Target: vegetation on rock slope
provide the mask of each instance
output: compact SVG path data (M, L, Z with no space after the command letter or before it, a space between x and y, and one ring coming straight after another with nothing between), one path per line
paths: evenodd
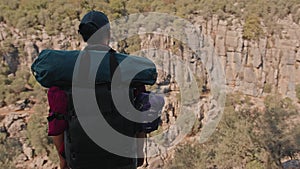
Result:
M62 33L80 41L77 31L79 20L86 12L93 9L102 11L108 14L110 21L132 13L151 12L163 12L187 18L193 15L201 15L208 19L215 14L222 20L232 16L239 18L244 24L243 39L256 39L263 35L275 33L281 28L276 25L277 20L290 15L295 23L299 23L300 17L300 0L254 0L250 1L244 0L221 0L217 1L211 0L155 0L151 1L135 0L108 0L102 1L92 0L0 0L0 22L4 22L10 27L18 28L23 37L34 35L45 30L48 35L53 36ZM299 128L291 131L297 131L293 133L284 130L287 115L292 115L295 111L285 107L284 101L274 102L278 107L270 107L270 103L266 103L267 109L263 112L251 110L249 107L235 112L233 105L240 99L228 100L224 118L210 141L202 145L186 146L179 148L171 168L195 168L195 166L217 166L221 168L227 168L234 165L241 165L247 168L263 168L267 166L272 168L279 165L279 159L285 156L292 156L299 149ZM47 154L51 156L53 149L47 144L51 143L44 134L46 125L36 125L40 123L45 123L44 117L47 112L46 104L45 91L34 79L26 67L16 67L12 64L8 64L7 61L20 61L26 57L24 50L24 42L13 39L13 32L6 27L7 38L0 43L0 54L6 62L1 61L0 76L0 106L13 104L18 100L29 98L36 99L35 110L38 115L33 116L28 125L29 131L27 135L30 144L36 148L36 155ZM8 169L12 160L20 151L18 141L1 136L0 145L2 152L8 152L0 157L0 165ZM134 37L119 43L120 51L127 52L135 51L139 48L140 38ZM300 87L296 86L297 96L300 101ZM15 149L7 150L12 145L18 145ZM263 32L263 26L268 26L267 32ZM17 58L13 58L14 51L18 53Z
M227 98L226 106L223 117L216 130L210 139L203 144L194 143L190 144L184 144L178 147L175 154L175 158L169 163L168 169L187 169L191 168L208 169L219 168L217 169L235 168L258 169L273 168L281 168L282 164L282 160L285 156L292 160L299 153L300 149L299 139L300 131L296 121L291 120L297 117L299 113L288 98L280 99L270 95L266 98L265 103L266 108L264 111L250 108L255 104L248 99L244 98L237 94L233 94ZM243 105L242 108L237 109L237 105Z

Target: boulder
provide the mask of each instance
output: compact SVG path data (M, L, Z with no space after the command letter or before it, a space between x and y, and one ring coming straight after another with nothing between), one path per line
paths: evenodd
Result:
M283 169L299 169L300 167L300 160L291 160L284 162L282 165Z
M22 149L23 147L23 151L26 156L29 160L31 160L33 156L33 149L26 144L23 144Z
M17 119L19 120L15 120L10 126L7 130L7 131L10 135L11 136L16 137L20 136L20 131L24 130L26 128L26 124L23 119Z
M0 122L0 126L3 126L9 135L12 136L16 137L20 136L20 131L21 131L25 130L26 126L25 118L29 115L27 113L21 114L17 114L13 113L11 114L6 115L4 119Z

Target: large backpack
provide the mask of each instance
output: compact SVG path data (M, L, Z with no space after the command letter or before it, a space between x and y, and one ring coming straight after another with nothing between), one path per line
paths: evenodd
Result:
M109 152L104 149L96 144L86 133L83 129L80 123L73 105L72 92L70 88L66 88L65 90L68 97L68 127L65 133L65 150L66 160L69 166L73 169L96 169L100 168L107 169L114 169L120 168L136 169L136 159L119 156ZM98 105L101 112L107 123L116 130L121 133L130 137L134 137L138 130L137 123L131 121L122 116L117 110L113 102L112 98L110 82L114 73L114 72L118 65L115 52L111 50L106 58L108 57L109 63L109 76L108 81L100 83L95 85L95 94ZM127 144L128 148L132 150L136 148L136 142L132 142ZM104 133L98 133L104 137L105 137ZM133 93L133 88L130 88L130 92ZM88 55L83 57L89 57Z
M65 133L65 150L66 160L69 166L73 169L99 169L97 168L106 169L120 169L125 167L128 169L136 169L136 159L119 156L109 152L97 145L85 132L82 127L76 114L72 100L72 94L71 89L63 89L66 91L68 98L68 127ZM112 102L111 93L110 89L105 85L97 85L95 91L99 108L103 116L107 122L112 127L119 132L130 137L134 137L138 130L138 124L127 119L120 114L117 110ZM130 144L128 144L128 148L132 149L136 149L134 141ZM102 137L106 137L103 133L99 133Z
M83 169L81 168L96 169L101 168L106 169L125 168L132 169L136 168L136 159L132 158L122 157L109 152L100 147L86 134L78 120L73 104L72 93L70 86L70 71L65 72L60 70L53 69L49 71L49 70L40 65L52 63L53 58L48 57L51 56L56 58L50 50L47 55L43 55L41 63L36 60L33 66L34 72L41 72L34 75L43 86L56 85L66 93L68 106L67 111L67 115L60 116L58 112L53 113L49 119L57 118L51 123L55 122L56 124L61 123L62 118L67 121L68 128L65 132L65 155L68 165L73 169ZM134 137L137 132L150 132L157 129L159 122L159 112L152 114L158 117L153 123L147 123L143 124L134 122L127 119L120 114L113 103L111 93L110 84L113 73L120 62L120 58L124 58L125 55L118 55L116 56L114 51L110 50L108 57L106 59L110 65L102 73L98 71L97 75L102 75L96 80L95 93L99 109L107 122L116 130L121 133L130 137ZM133 81L132 86L129 91L130 95L130 99L136 108L141 111L148 110L151 106L147 103L150 99L149 94L141 92L134 97L134 90L138 85L152 84L156 79L156 71L153 67L147 59L145 64L152 66L147 70L137 75ZM136 148L134 143L128 144L128 148ZM164 103L162 99L158 107L161 109ZM51 80L48 76L53 73L55 74ZM55 53L63 54L58 51L52 51ZM103 75L111 75L109 77L104 77ZM105 79L106 80L99 83L101 79ZM59 74L60 71L66 75ZM54 77L58 74L58 78ZM64 57L65 54L59 57ZM44 71L38 71L42 69Z

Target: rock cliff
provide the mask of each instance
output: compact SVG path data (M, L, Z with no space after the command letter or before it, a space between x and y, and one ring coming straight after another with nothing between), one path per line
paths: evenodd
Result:
M182 112L181 105L184 100L181 98L188 98L184 104L189 106L189 109L184 109L195 113L196 120L201 121L196 128L207 124L216 125L211 123L210 119L219 119L221 116L222 107L225 100L224 96L218 92L224 89L218 89L219 80L224 78L226 92L239 92L253 97L262 98L268 94L273 94L282 95L279 97L288 97L297 102L296 91L296 86L300 84L300 25L292 22L291 16L275 22L282 27L280 34L265 35L255 40L247 40L243 38L243 22L233 17L226 20L220 20L216 17L206 20L199 16L194 16L189 19L196 28L196 30L200 36L196 40L200 50L195 52L185 44L183 44L167 36L148 34L140 35L141 43L141 51L137 54L146 55L155 61L159 69L159 78L157 84L157 89L166 95L166 105L162 114L163 125L163 129L169 128L168 136L169 140L166 142L172 142L179 133L177 128L171 128L170 125L174 124ZM19 30L10 28L2 22L0 25L0 42L3 46L5 41L11 33L11 48L3 53L3 61L8 64L11 72L14 73L19 65L25 65L29 67L40 51L46 48L61 49L81 49L83 45L76 36L72 37L61 34L56 36L48 36L45 31L38 31L31 35L26 35ZM27 115L17 117L15 126L7 126L6 122L2 121L6 129L23 130L24 119ZM22 158L27 160L31 158L31 150L27 147L23 148ZM163 165L165 159L169 158L168 154L153 162L156 167ZM208 53L201 53L201 49L204 48L208 42L212 50ZM193 81L197 85L191 93L185 92L185 87L194 85ZM157 151L162 152L167 151L161 146ZM185 82L182 85L177 82L181 80ZM145 49L158 49L156 50L142 51ZM215 73L219 74L217 76L210 76ZM206 135L209 136L210 132L209 130ZM185 35L189 36L189 31ZM6 118L15 118L10 116Z
M195 26L199 28L201 36L207 37L211 38L216 51L218 58L224 69L226 78L226 85L229 91L240 91L248 95L259 97L265 94L278 92L278 93L296 100L295 86L300 83L300 77L298 76L300 72L300 53L299 49L300 45L299 38L299 34L300 26L292 21L291 16L275 22L282 28L280 34L266 35L255 40L247 40L243 39L243 22L235 18L230 18L226 20L219 20L216 16L209 20L205 20L201 17L193 16L191 21ZM6 54L2 55L3 59L7 61L13 72L17 64L24 64L29 66L40 51L46 48L63 49L79 49L84 45L78 40L77 33L72 37L61 34L56 36L48 36L45 31L38 31L31 35L25 35L20 30L9 28L4 23L0 23L0 39L1 45L11 34L11 49ZM170 38L164 37L160 37L153 36L141 36L142 40L141 47L144 48L169 49L176 43ZM192 53L183 46L177 46L176 52L185 60L192 62L196 65L203 61L194 59ZM172 75L171 68L165 65L167 74ZM162 61L165 63L171 59L165 56ZM25 52L22 53L18 52L20 49ZM15 60L19 56L19 61ZM195 74L197 68L194 66L195 70Z

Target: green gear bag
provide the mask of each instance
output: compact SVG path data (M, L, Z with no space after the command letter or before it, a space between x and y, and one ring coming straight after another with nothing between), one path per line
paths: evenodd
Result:
M104 51L92 50L85 50L81 51L77 50L68 51L60 50L52 50L48 49L42 51L32 64L31 69L37 81L43 86L48 88L52 86L71 86L72 82L75 65L79 55L85 58L85 52L88 52L91 57L97 57L97 55L104 55L103 60L97 68L97 72L95 82L96 84L107 83L111 82L110 68L110 64L109 55L113 53L119 66L126 58L126 65L121 68L121 82L130 82L134 84L145 85L153 85L156 81L157 77L157 73L155 65L152 61L144 57L140 57L117 53L112 49L108 52ZM133 72L137 72L133 79L127 75Z

